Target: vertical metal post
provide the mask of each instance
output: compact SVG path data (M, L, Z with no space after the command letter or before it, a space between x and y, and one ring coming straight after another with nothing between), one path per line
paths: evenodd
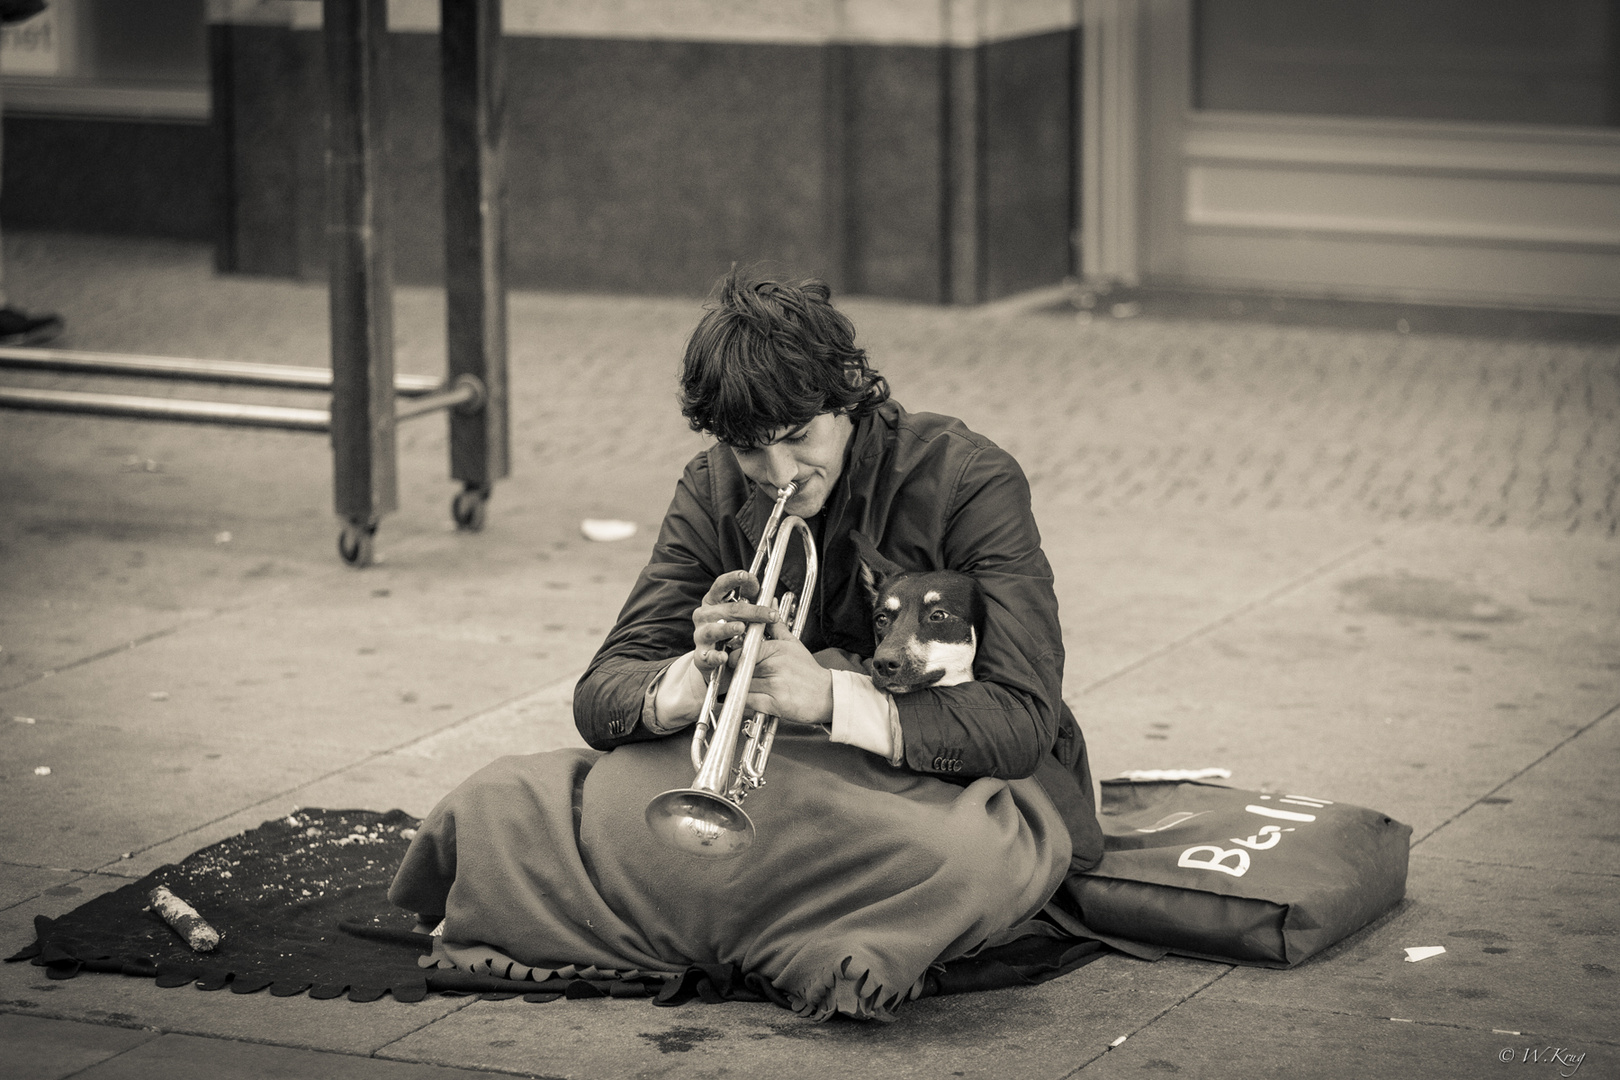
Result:
M450 415L451 476L465 485L452 507L455 520L464 530L482 527L484 505L494 481L509 474L506 272L504 235L505 87L500 0L441 0L441 45L448 373L451 381L468 374L480 380L485 390L483 407L475 411L453 410Z
M328 87L327 231L333 381L331 435L334 455L335 509L347 523L339 541L340 552L349 563L363 566L371 561L371 538L381 517L397 508L392 301L392 248L386 210L385 78L387 67L387 0L323 0L323 17Z

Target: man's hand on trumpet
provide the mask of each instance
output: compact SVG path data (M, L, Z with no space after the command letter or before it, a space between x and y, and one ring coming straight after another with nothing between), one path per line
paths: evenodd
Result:
M728 651L726 645L739 643L751 623L765 623L767 631L748 691L747 704L750 711L760 711L792 723L815 725L829 723L832 715L832 677L790 631L773 609L741 600L727 600L730 595L752 598L758 595L758 581L746 571L732 571L717 578L694 613L694 664L705 675L723 667L722 680L727 680L738 656L735 649Z
M759 583L746 569L726 573L717 578L693 613L694 630L693 635L695 664L704 675L723 667L721 690L725 691L734 661L728 657L727 645L733 642L739 644L750 623L780 624L772 608L750 603L746 599L730 600L733 595L750 599L758 595Z
M776 621L769 625L747 692L746 704L749 710L777 716L783 721L807 725L823 725L831 722L833 714L833 686L831 673L791 632L785 624Z

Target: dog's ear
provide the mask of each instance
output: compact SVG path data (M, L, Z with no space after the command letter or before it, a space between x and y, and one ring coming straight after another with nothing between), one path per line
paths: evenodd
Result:
M875 603L885 580L903 569L880 553L871 539L858 530L852 530L849 535L856 549L858 576L869 601Z

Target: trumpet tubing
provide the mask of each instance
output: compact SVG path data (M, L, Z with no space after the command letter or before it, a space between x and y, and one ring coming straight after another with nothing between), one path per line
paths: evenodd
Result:
M755 828L740 804L749 792L765 783L764 772L777 727L777 717L758 713L745 717L747 693L766 633L766 624L754 623L747 628L720 716L714 719L713 710L718 700L721 669L712 672L692 744L692 757L696 775L692 787L665 791L649 803L644 816L653 832L673 847L698 856L723 857L740 853L753 843ZM819 570L813 535L804 519L783 513L796 488L792 483L780 492L749 571L760 580L759 601L773 607L798 638L810 609L790 592L775 596L789 546L796 535L802 544L807 568L801 596L811 596ZM765 576L759 577L762 561Z

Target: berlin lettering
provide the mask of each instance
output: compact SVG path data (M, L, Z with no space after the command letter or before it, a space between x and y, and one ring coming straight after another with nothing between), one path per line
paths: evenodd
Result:
M1256 833L1245 838L1231 837L1228 842L1238 846L1231 849L1214 844L1195 845L1184 850L1178 858L1178 867L1215 871L1235 877L1243 877L1251 867L1250 851L1266 851L1276 847L1282 840L1283 834L1296 831L1295 827L1270 824L1260 827ZM1308 823L1316 821L1316 815L1267 805L1251 804L1245 807L1245 811L1262 817L1289 822ZM1326 801L1297 796L1288 796L1279 801L1319 810L1330 804Z

